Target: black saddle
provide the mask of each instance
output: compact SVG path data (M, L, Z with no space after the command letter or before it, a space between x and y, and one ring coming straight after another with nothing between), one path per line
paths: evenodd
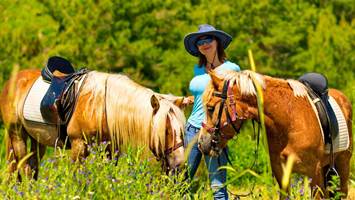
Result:
M331 140L335 138L339 133L339 129L337 121L336 116L328 100L329 99L328 92L328 82L325 76L321 74L317 73L307 73L299 78L299 81L304 84L307 88L308 93L313 102L314 102L318 112L324 135L325 143L330 143L331 145Z
M40 104L40 109L43 119L49 124L54 124L58 125L59 137L64 142L67 135L66 129L75 107L76 101L79 94L80 90L77 83L81 79L83 75L89 72L86 68L78 70L80 71L75 71L70 62L63 58L57 56L49 58L49 59L45 68L41 71L42 78L50 83L50 85ZM65 76L56 76L52 73L57 70Z
M69 75L75 73L75 71L73 67L69 61L61 57L57 56L54 56L49 58L46 66L42 69L41 73L43 80L50 82L51 82L54 75L53 76L53 72L57 70L58 71L64 74Z

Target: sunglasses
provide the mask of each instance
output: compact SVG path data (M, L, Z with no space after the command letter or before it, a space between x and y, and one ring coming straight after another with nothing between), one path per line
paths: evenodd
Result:
M206 44L210 44L213 40L214 38L212 36L208 36L202 39L199 39L196 43L197 46L201 46Z

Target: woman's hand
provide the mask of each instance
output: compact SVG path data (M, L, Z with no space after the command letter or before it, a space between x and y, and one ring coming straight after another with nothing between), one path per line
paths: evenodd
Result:
M182 105L183 104L185 106L186 106L190 105L194 103L194 96L189 96L187 97L183 97Z

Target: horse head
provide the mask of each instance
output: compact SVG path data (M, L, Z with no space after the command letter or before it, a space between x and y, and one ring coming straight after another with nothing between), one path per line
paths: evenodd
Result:
M198 142L200 150L205 154L212 156L218 156L226 146L228 141L233 138L236 132L239 132L243 121L247 118L243 111L243 104L240 100L241 96L236 87L230 80L220 77L213 71L209 71L211 78L211 83L206 90L203 99L206 115L205 121L202 125L202 129L200 130Z
M156 94L151 96L151 103L153 110L153 128L152 135L150 138L150 148L153 153L160 162L161 160L163 169L165 169L167 173L171 172L174 173L179 171L179 167L183 164L184 160L183 133L185 123L185 119L184 114L174 103L169 100L160 97L159 94ZM160 139L156 138L160 136Z

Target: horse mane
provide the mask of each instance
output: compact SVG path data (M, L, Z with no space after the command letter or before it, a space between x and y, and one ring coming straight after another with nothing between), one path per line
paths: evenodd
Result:
M266 88L266 85L264 80L264 76L249 70L245 70L240 72L230 70L226 70L223 74L225 80L229 80L229 85L231 86L235 84L236 84L239 89L240 89L241 95L256 95L256 91L255 87L253 83L253 78L255 78L255 79L260 86L264 89Z
M264 75L248 70L238 71L240 72L229 70L225 70L222 74L224 80L229 80L229 87L236 85L240 90L241 95L250 96L248 95L256 96L256 90L253 81L254 78L264 91L267 87L266 80L271 80L278 81L287 84L289 89L291 89L296 97L307 97L307 92L306 88L303 84L296 80L288 79L287 80ZM204 102L208 102L205 100L209 99L212 94L213 90L212 80L207 87L206 92L204 96Z
M160 101L160 108L153 118L153 109L150 103L151 96L155 94L153 91L136 83L124 75L103 73L101 72L93 71L88 74L86 82L80 95L90 95L86 107L90 109L88 113L92 115L95 113L96 117L96 122L102 126L99 131L101 135L102 130L103 118L104 113L106 113L108 127L111 140L114 149L121 147L125 148L129 145L137 146L146 145L158 152L162 152L165 147L166 129L166 120L169 114L170 108L176 109L172 105L164 101Z
M308 96L307 90L305 86L305 85L300 82L296 80L291 79L287 79L287 81L289 85L293 91L294 92L294 96L299 97L304 97Z

